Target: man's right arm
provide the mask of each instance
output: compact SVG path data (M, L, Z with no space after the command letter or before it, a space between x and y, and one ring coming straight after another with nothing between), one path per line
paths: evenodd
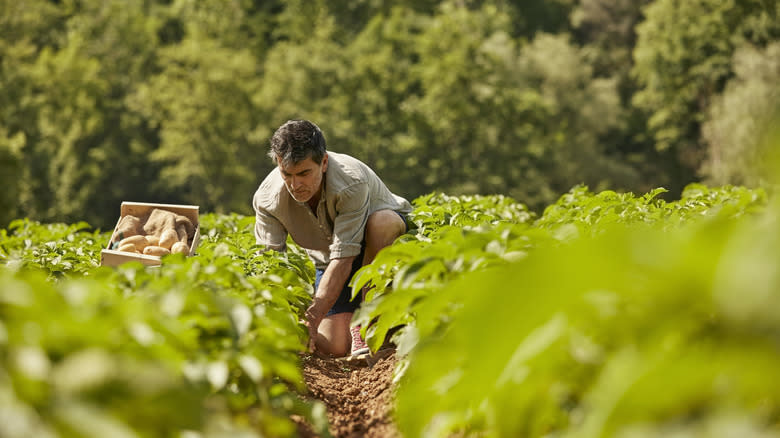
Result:
M261 245L265 245L267 249L272 249L278 251L284 251L286 247L287 232L283 225L273 216L261 207L255 206L256 218L254 232L257 244Z

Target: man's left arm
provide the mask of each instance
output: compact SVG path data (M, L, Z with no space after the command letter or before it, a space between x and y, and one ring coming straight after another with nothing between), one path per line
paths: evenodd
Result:
M317 289L311 306L307 309L306 318L310 336L310 346L312 346L317 333L318 326L327 313L335 303L349 278L353 262L360 252L369 210L369 192L366 184L356 184L341 193L336 202L336 215L334 222L333 242L330 246L331 258Z
M309 347L310 351L314 351L314 343L320 323L327 313L333 306L337 300L344 286L349 279L349 275L351 271L352 264L356 256L331 260L324 272L314 296L312 303L307 310L305 314L306 324L309 331Z

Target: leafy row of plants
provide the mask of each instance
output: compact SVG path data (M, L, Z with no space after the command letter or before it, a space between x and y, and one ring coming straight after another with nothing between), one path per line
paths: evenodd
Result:
M670 229L713 216L735 218L762 210L768 201L764 190L730 186L710 188L700 184L690 184L679 200L668 202L657 197L666 191L660 188L640 196L610 191L593 193L583 186L574 187L553 205L549 205L538 219L521 204L503 196L474 196L454 197L438 194L415 198L411 219L415 227L392 246L379 253L374 262L359 272L353 285L355 293L368 283L372 285L367 294L367 299L356 319L364 328L369 346L375 349L382 345L389 331L394 327L405 326L397 334L396 340L403 351L410 351L419 336L428 336L443 322L449 319L451 309L460 307L460 303L444 296L437 300L441 305L431 309L433 313L421 319L418 308L432 295L436 295L449 283L467 273L512 263L525 258L538 247L549 247L567 243L581 236L593 236L604 232L614 226Z
M397 414L401 429L408 436L446 436L453 433L485 436L702 434L714 430L748 437L778 430L778 387L768 381L780 340L777 310L777 208L766 210L766 196L761 190L691 185L678 202L663 202L660 189L641 196L575 188L537 217L521 204L502 196L450 196L435 193L414 200L413 228L363 270L353 286L374 285L355 322L367 327L369 345L375 350L393 330L400 356ZM252 216L207 214L201 217L202 242L195 257L167 256L161 269L129 263L118 268L99 267L99 253L109 236L83 224L43 224L21 219L0 232L0 380L0 436L294 436L296 414L327 435L323 404L303 401L298 357L307 339L299 318L309 300L314 269L295 244L288 253L262 252L254 244Z
M356 286L371 281L375 286L357 319L366 326L369 345L376 349L392 327L401 327L394 336L406 358L398 372L397 418L405 436L477 435L482 436L777 436L780 432L780 387L776 383L774 367L780 358L780 315L775 304L780 297L778 205L768 207L765 192L737 187L710 188L692 184L677 202L659 200L660 189L641 196L609 192L593 193L579 186L546 209L540 218L464 227L450 225L446 205L417 202L413 218L422 213L429 224L435 210L441 226L428 226L429 232L406 235L363 270Z
M540 248L527 260L461 276L436 297L419 306L420 318L439 310L438 299L460 303L447 326L431 334L422 334L399 386L398 421L407 436L447 436L457 431L475 432L482 436L755 436L777 436L780 432L780 389L776 377L776 365L780 359L780 316L776 305L780 290L777 223L761 219L731 222L722 219L671 230L615 230L596 237L579 238L563 246Z
M169 256L158 269L131 262L118 268L99 267L100 251L110 234L88 230L87 224L41 224L26 220L16 221L0 233L0 364L0 436L29 437L70 437L241 436L292 436L296 429L290 415L299 415L325 434L327 425L323 404L303 401L299 355L306 341L299 317L310 298L313 269L302 252L294 250L286 254L259 253L251 233L253 218L231 215L205 215L201 217L202 242L195 257Z

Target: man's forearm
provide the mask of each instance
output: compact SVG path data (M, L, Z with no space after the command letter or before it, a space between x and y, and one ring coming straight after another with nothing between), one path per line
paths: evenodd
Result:
M352 265L355 257L332 259L325 271L316 291L310 311L318 318L322 318L336 302L339 296L341 291L348 280Z

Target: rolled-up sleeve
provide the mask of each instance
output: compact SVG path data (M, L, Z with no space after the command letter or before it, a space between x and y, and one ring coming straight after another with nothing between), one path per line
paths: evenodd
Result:
M344 190L339 196L336 203L336 214L333 227L333 241L329 248L331 259L345 258L359 255L369 212L369 188L367 184L355 184Z
M264 245L269 249L280 251L284 251L286 247L287 232L280 222L265 210L259 207L255 206L256 216L256 220L254 232L257 244Z

